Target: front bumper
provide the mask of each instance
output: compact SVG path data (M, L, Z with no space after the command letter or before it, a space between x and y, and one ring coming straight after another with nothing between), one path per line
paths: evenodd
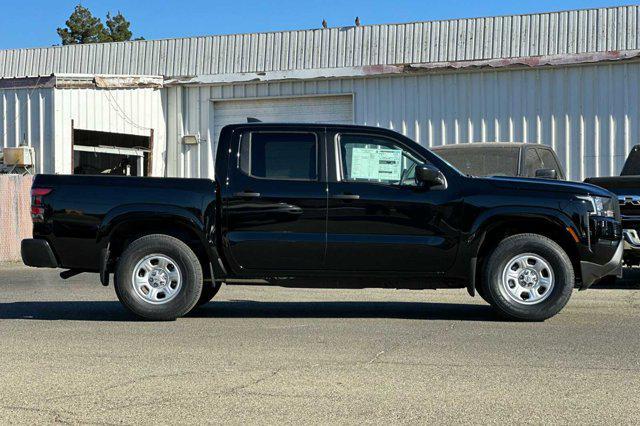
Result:
M582 284L581 289L583 290L588 288L602 278L612 275L622 278L622 260L625 244L621 240L612 258L605 264L599 264L586 261L581 261L580 263L582 279Z
M47 240L39 239L24 239L21 243L21 254L22 260L25 265L35 267L54 268L58 268L58 263L54 254Z

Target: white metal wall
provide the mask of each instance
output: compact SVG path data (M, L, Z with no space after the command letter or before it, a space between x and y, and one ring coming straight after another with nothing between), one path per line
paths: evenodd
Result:
M273 97L264 99L234 100L214 101L214 138L217 139L222 128L226 125L245 121L250 116L265 122L327 123L346 124L353 124L353 100L351 95L342 95L338 96L323 96Z
M54 102L53 89L47 88L40 89L0 89L0 150L5 147L17 147L24 143L35 148L36 152L36 170L40 173L53 173L53 143L54 131L53 120Z
M433 74L269 83L249 83L167 89L168 135L168 174L172 176L197 177L213 177L213 161L216 145L212 140L214 119L211 99L224 99L354 93L355 123L391 128L409 136L425 146L484 141L523 141L550 145L556 150L570 178L575 180L618 173L631 146L640 142L640 84L640 63L609 64L556 68ZM199 146L187 147L179 144L179 138L185 133L199 133L204 140Z
M153 175L163 176L166 151L166 124L162 90L150 88L132 89L84 89L24 88L22 89L0 89L0 148L18 146L24 142L36 149L37 173L70 173L72 168L71 159L72 119L75 128L80 129L148 136L154 129Z
M153 175L160 176L164 174L164 161L166 146L166 128L161 89L140 88L138 89L55 89L55 169L57 173L70 173L72 166L71 161L72 119L74 128L79 129L146 136L150 136L152 128L154 132Z
M13 77L48 75L54 73L110 74L136 74L180 76L362 66L392 64L459 61L498 58L505 58L640 49L640 6L629 6L532 14L396 24L242 34L113 43L105 43L0 51L0 77Z

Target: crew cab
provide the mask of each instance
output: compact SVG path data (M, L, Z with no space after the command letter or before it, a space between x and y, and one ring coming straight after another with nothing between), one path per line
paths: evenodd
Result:
M554 150L548 146L540 144L511 142L483 142L479 143L468 143L436 146L430 149L463 173L475 176L497 176L530 177L565 180L565 173Z
M622 169L620 176L602 177L597 177L587 178L585 182L599 186L608 190L616 194L622 217L624 248L623 262L629 266L636 266L640 265L640 145L636 145L631 150Z
M211 300L223 283L230 285L256 284L295 287L353 288L381 287L411 289L466 288L471 296L478 294L505 317L522 320L543 320L557 314L568 301L574 288L586 289L601 278L620 273L622 250L620 216L614 194L593 185L537 179L468 177L424 147L389 129L346 125L249 123L226 126L221 130L215 162L215 180L198 179L41 175L35 176L32 191L33 238L22 241L23 263L36 267L65 268L63 278L81 272L97 272L103 285L108 285L112 275L117 298L135 315L152 320L172 320Z

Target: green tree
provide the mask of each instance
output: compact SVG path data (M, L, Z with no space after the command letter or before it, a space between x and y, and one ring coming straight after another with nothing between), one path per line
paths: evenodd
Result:
M66 22L66 28L58 28L57 32L61 39L63 45L126 41L131 40L133 35L130 29L130 23L120 11L114 16L107 12L106 21L106 26L86 8L78 4L69 18Z
M66 22L66 28L58 28L57 32L61 39L63 45L97 43L107 41L107 37L108 33L99 18L94 17L88 9L78 4Z
M107 15L106 23L108 35L107 36L109 40L114 42L123 41L127 41L131 40L133 34L130 30L130 23L123 15L119 10L118 13L113 17L109 12ZM142 40L142 38L138 38L135 40Z

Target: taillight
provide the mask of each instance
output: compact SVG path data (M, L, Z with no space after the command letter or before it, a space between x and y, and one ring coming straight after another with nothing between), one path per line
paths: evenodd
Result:
M52 192L52 188L32 188L31 193L32 202L31 205L31 216L33 222L44 222L44 207L42 197L47 195Z

